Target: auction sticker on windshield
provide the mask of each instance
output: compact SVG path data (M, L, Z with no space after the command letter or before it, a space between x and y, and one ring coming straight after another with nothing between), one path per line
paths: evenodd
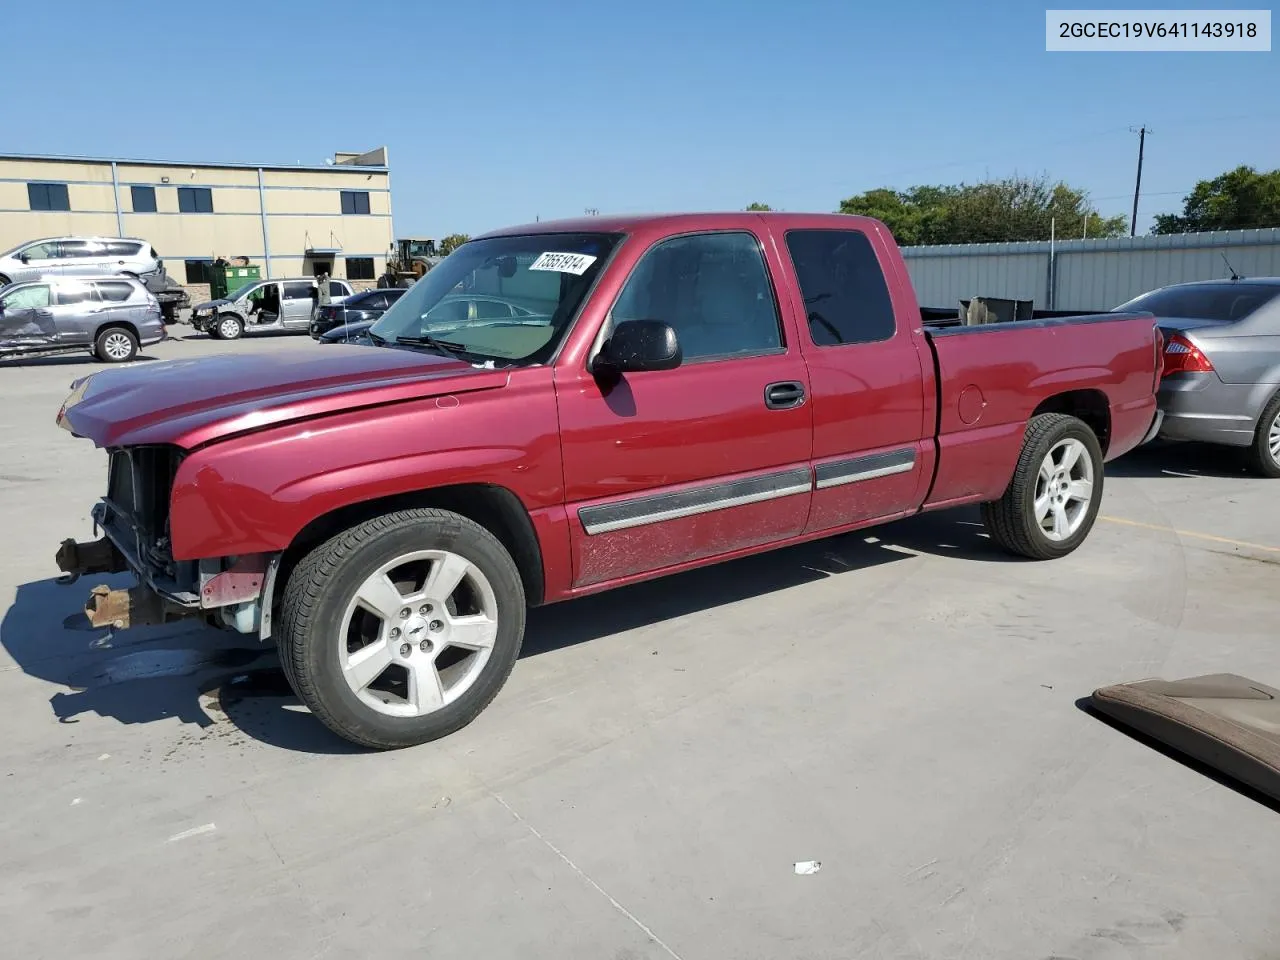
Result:
M530 270L551 271L581 275L594 263L597 258L591 255L574 253L556 252L543 252L528 269Z

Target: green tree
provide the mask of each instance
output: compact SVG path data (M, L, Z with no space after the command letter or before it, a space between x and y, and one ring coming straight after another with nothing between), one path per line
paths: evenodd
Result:
M458 247L470 240L469 235L464 234L454 233L443 238L440 243L441 254L446 256L451 253Z
M772 210L771 205L755 202L753 202L746 207L746 212L767 212Z
M1212 179L1199 181L1191 193L1184 198L1182 214L1162 214L1156 216L1152 233L1159 234L1267 228L1280 226L1280 169L1262 173L1249 166L1241 165Z
M1118 236L1124 233L1128 220L1122 216L1104 218L1090 205L1086 192L1046 178L1013 177L1002 180L952 186L917 186L903 192L881 187L842 201L839 212L875 217L885 223L902 246L1036 240L1048 240L1052 230L1061 238Z

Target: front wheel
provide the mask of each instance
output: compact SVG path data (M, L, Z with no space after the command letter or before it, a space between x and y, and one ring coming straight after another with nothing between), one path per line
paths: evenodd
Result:
M216 317L210 331L219 340L236 340L243 334L244 324L238 316L231 314L226 314Z
M1030 419L1014 476L1001 499L982 504L982 518L991 539L1011 554L1038 560L1056 559L1072 552L1086 539L1097 517L1103 490L1103 456L1099 442L1090 427L1075 417L1059 414L1043 414Z
M357 525L312 550L292 571L283 598L276 637L285 671L296 694L319 720L340 736L364 747L391 749L420 744L446 736L471 722L494 698L508 677L522 646L526 599L516 564L490 531L455 513L431 509L411 509L381 516Z
M1255 473L1268 478L1280 478L1280 394L1276 394L1267 405L1260 417L1249 453L1250 465Z
M121 363L133 360L137 355L139 348L138 340L129 330L119 327L112 327L101 331L96 338L94 352L99 361L110 363Z

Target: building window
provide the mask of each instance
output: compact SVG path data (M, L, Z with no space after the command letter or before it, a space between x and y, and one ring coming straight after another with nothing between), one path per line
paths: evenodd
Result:
M155 188L148 186L131 186L132 210L136 213L152 213L157 212Z
M370 213L369 195L368 191L341 191L341 210L344 215L366 215Z
M68 188L65 183L28 183L28 189L30 209L34 211L70 211Z
M374 259L370 257L349 257L345 259L346 276L348 280L373 280L375 276Z
M207 284L212 282L213 276L213 260L185 260L186 284Z
M191 187L179 187L177 191L179 204L179 211L183 213L213 213L211 188Z

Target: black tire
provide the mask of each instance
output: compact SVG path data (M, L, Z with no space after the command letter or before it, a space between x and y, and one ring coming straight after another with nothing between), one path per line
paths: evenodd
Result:
M209 328L210 335L215 339L224 340L235 340L240 338L244 331L244 323L239 316L232 314L221 314L214 317Z
M119 326L103 328L97 335L94 346L94 355L100 361L106 363L122 363L131 361L136 358L139 350L138 338L129 330Z
M1271 450L1271 432L1280 417L1280 393L1269 401L1259 419L1252 444L1249 450L1249 460L1251 469L1262 477L1271 478L1280 478L1280 460Z
M1089 426L1077 418L1061 414L1044 414L1032 418L1028 425L1013 478L1001 499L981 504L982 518L991 539L1009 553L1035 560L1057 559L1073 552L1086 539L1096 520L1102 497L1104 481L1103 456L1098 439ZM1092 470L1092 491L1081 523L1074 532L1060 540L1051 539L1035 517L1035 504L1041 464L1057 445L1070 438L1080 441L1087 452Z
M521 576L509 553L487 529L458 514L438 509L410 509L380 516L354 526L313 549L292 569L284 594L275 630L281 661L292 688L313 714L333 732L358 745L385 750L417 745L449 735L473 721L493 699L505 683L520 652L525 625L526 601ZM365 703L344 679L339 660L345 654L346 636L339 636L347 607L366 578L384 564L418 550L447 550L474 564L490 584L497 604L497 634L491 653L471 685L454 700L430 713L414 717L392 717Z

